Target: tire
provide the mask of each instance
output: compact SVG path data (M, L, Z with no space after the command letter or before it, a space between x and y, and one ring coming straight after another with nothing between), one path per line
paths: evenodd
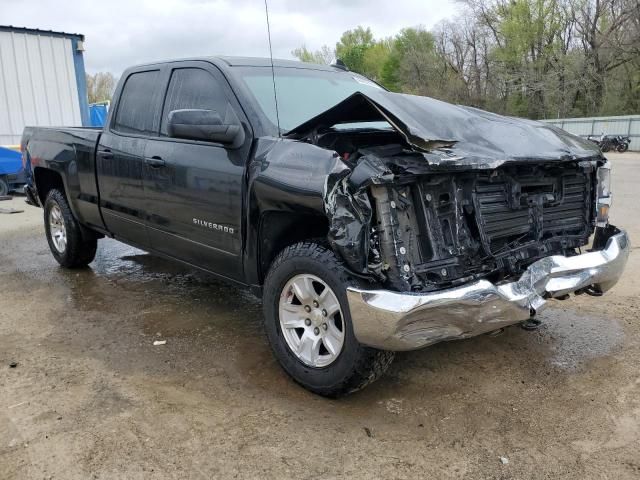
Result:
M628 149L628 144L626 143L622 143L618 145L616 149L619 153L623 153L627 151Z
M610 146L608 142L606 143L604 143L601 147L601 151L604 153L606 153L610 151Z
M272 263L266 279L263 297L264 323L266 334L275 357L292 379L310 391L323 396L335 398L357 391L379 378L393 361L394 353L371 348L360 344L354 334L345 290L350 280L342 264L330 249L315 242L306 241L286 247ZM314 361L313 349L300 349L310 355L294 352L292 344L316 341L321 338ZM307 301L299 299L294 283L303 282L308 285L309 278L312 292ZM291 324L300 325L296 328L281 326L281 312L284 322L293 319ZM342 341L339 351L334 340L341 335ZM300 320L299 314L312 317ZM293 309L293 313L281 309L285 307ZM320 303L312 302L310 298L316 298ZM324 306L330 310L328 317Z
M1 177L0 178L0 196L4 196L8 195L9 191L9 186L5 178Z
M97 248L97 240L94 236L87 238L83 237L81 226L74 217L63 193L56 189L51 189L48 194L44 206L44 219L46 235L51 252L58 263L65 268L80 268L85 267L94 260Z

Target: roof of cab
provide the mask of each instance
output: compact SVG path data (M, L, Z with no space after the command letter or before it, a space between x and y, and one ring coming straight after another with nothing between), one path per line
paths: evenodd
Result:
M132 66L126 70L137 69L141 67L156 66L168 63L186 61L206 61L217 65L222 68L227 67L247 66L258 67L271 67L271 62L270 58L254 57L216 56L211 56L207 57L195 57L175 59L154 62ZM274 59L273 63L275 67L306 69L337 72L345 71L342 68L334 66L309 63L293 60Z
M267 67L271 67L271 61L269 58L257 57L239 57L220 56L211 58L216 59L226 62L230 66L246 66ZM273 59L274 66L278 67L299 68L331 71L342 70L334 66L310 63L293 60Z

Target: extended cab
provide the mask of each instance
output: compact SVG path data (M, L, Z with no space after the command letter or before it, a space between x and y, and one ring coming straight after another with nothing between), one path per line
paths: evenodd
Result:
M204 58L144 65L127 70L120 80L104 130L87 128L25 128L21 148L28 179L28 201L43 207L46 234L53 255L63 267L84 267L94 260L98 239L107 236L206 271L262 295L267 336L279 363L297 382L320 395L337 396L357 390L382 375L396 351L416 349L441 341L469 337L528 320L552 298L565 299L570 293L600 295L619 280L630 249L626 233L608 224L610 165L594 144L543 123L505 117L428 98L388 92L368 79L339 67L280 61L244 58Z

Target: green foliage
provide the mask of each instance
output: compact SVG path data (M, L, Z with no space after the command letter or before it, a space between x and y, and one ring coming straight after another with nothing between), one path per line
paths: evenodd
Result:
M380 83L390 90L396 92L400 92L402 88L400 73L401 56L396 52L392 51L383 65L381 71Z
M501 113L536 118L638 113L640 109L640 10L636 0L458 0L467 7L462 17L442 22L429 32L421 26L405 28L392 38L376 39L370 29L360 26L343 33L335 49L335 58L341 59L349 69L365 75L381 83L390 90L431 96L452 102L476 106ZM325 56L309 51L303 46L292 53L303 61L322 63Z
M304 45L300 47L293 50L291 54L303 62L321 64L331 64L335 56L335 52L331 50L328 46L324 45L320 50L312 51L308 50L306 46Z
M341 37L335 48L337 58L343 61L350 70L367 75L365 58L367 51L376 45L370 28L365 28L359 26L354 29L344 32Z

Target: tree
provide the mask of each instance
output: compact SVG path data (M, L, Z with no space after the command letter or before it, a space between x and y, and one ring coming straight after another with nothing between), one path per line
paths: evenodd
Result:
M607 77L609 73L627 64L640 56L640 34L638 26L640 22L640 5L637 0L571 0L571 9L584 53L583 75L589 76L592 80L580 97L576 95L576 101L584 101L583 108L594 112L599 112L603 106L603 102Z
M397 62L399 81L403 91L419 94L428 94L434 91L438 76L438 60L435 55L435 45L433 35L422 27L403 28L393 41L392 62Z
M88 97L89 103L95 103L107 101L111 101L112 95L114 91L117 81L113 74L106 72L99 72L93 75L87 74L86 78Z
M312 51L308 50L306 46L302 45L301 47L295 49L290 53L303 62L321 64L327 65L333 63L335 56L335 51L331 50L327 45L323 45L320 50Z
M640 107L640 0L458 0L464 7L463 15L439 23L431 32L420 26L403 29L392 38L376 39L370 29L360 26L344 32L336 45L335 56L342 59L349 69L363 74L381 83L390 90L430 96L451 102L475 106L500 113L537 118L625 114L638 113ZM303 47L293 52L299 58L313 62L316 54Z
M335 52L338 59L342 60L347 67L351 70L366 75L365 62L365 53L375 45L374 38L370 28L365 28L359 26L354 29L344 32L341 37L339 42L337 42Z

